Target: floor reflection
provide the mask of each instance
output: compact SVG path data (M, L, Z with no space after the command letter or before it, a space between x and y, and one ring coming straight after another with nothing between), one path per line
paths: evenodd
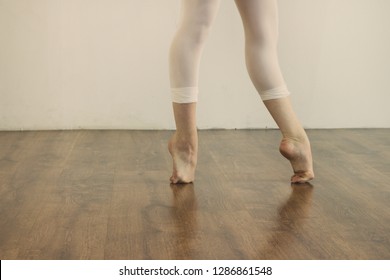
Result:
M278 208L278 214L275 228L266 243L265 247L258 251L258 257L262 259L289 259L293 255L297 258L299 258L299 252L290 252L298 247L296 247L295 241L300 239L302 228L309 216L312 202L313 186L309 182L304 184L294 185L291 186L292 190L291 194L287 200Z
M195 257L196 246L195 242L198 230L197 215L197 211L198 207L194 188L194 184L182 184L178 185L172 184L170 185L173 194L173 198L171 214L175 227L175 259L191 259Z

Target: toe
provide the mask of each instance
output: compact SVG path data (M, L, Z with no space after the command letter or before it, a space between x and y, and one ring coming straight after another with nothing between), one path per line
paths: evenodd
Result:
M312 173L306 172L296 172L291 178L291 183L296 183L300 184L305 183L313 179L315 177L310 174Z
M177 182L177 179L173 174L170 178L170 182L174 184L178 183Z

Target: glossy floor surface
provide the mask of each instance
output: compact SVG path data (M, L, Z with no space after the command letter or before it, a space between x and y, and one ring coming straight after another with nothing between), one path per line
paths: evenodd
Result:
M166 147L171 131L59 131L37 132L0 132L0 259L390 259L390 129L371 129L367 130L308 130L312 144L316 177L312 184L290 186L291 166L278 152L279 130L200 131L200 152L195 184L177 186L170 185L171 160Z

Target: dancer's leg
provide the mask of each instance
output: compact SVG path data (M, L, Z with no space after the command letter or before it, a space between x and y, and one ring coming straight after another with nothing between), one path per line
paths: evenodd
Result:
M216 15L219 6L220 0L182 0L181 22L177 32L173 40L170 51L170 79L172 91L173 108L176 126L176 131L169 142L168 147L173 159L173 172L170 179L172 183L188 183L193 181L195 177L195 171L197 160L198 138L196 124L196 107L200 59L205 42L211 26L212 22Z
M285 82L279 66L277 52L278 30L278 13L277 0L235 0L243 22L246 41L245 47L247 68L252 81L263 100L265 105L269 111L279 127L283 136L280 146L280 151L290 162L295 173L290 180L294 183L301 183L306 182L314 178L311 150L309 140L296 115L292 108Z

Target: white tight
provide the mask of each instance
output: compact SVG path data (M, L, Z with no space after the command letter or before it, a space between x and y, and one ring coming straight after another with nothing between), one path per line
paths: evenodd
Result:
M267 100L281 98L289 95L279 66L277 52L278 30L278 13L277 0L234 0L241 15L245 33L245 43L246 63L249 75L253 83L263 100ZM172 101L176 103L188 103L197 102L199 69L201 55L210 29L213 21L216 15L220 4L220 0L182 0L181 19L180 25L172 42L170 53L170 79L172 91Z

